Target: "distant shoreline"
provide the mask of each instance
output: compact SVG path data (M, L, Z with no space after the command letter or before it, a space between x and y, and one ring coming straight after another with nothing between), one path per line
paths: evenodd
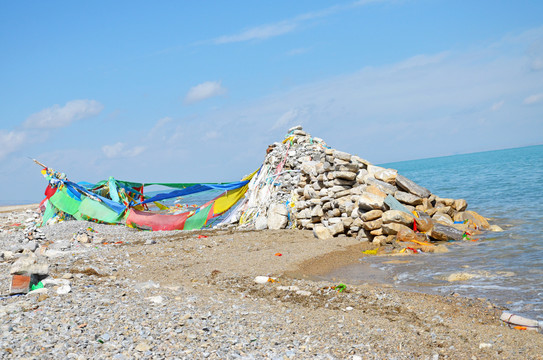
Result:
M0 206L0 213L10 212L15 211L20 211L30 209L34 209L38 207L40 203L33 203L33 204L13 205L6 205Z

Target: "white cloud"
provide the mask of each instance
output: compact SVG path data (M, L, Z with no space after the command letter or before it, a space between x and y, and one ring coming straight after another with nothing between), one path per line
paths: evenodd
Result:
M184 99L185 104L190 104L194 103L213 97L221 95L226 93L226 89L222 85L220 81L208 81L195 86L190 89Z
M156 123L154 128L157 128L162 127L166 124L171 122L173 119L170 117L166 117L159 119Z
M304 54L308 52L310 50L307 48L298 48L288 51L287 54L289 56L294 56Z
M232 35L228 35L220 36L212 41L216 44L222 44L247 41L256 40L262 40L286 34L291 32L298 28L303 23L313 19L320 18L357 7L366 5L370 3L379 2L379 0L362 0L342 5L336 5L317 11L305 13L297 16L291 19L280 21L275 23L256 26L245 30L239 33Z
M282 114L277 120L272 127L272 129L282 128L287 126L287 125L292 123L294 120L299 119L304 115L308 112L307 111L302 109L294 108L293 108Z
M283 21L275 24L263 25L259 26L248 29L238 34L233 35L229 35L218 37L213 41L217 44L224 44L228 43L248 41L253 40L260 40L269 38L285 34L290 32L294 30L297 26L296 24L288 21Z
M203 140L210 140L219 138L222 135L217 131L209 131L204 135Z
M543 93L538 93L540 94L535 94L527 97L524 99L523 104L528 105L530 105L538 103L543 101Z
M403 61L395 65L394 68L396 70L402 70L419 67L423 67L442 62L450 55L448 52L443 52L438 54L433 55L429 55L423 54L414 56Z
M136 156L142 153L146 148L142 146L137 146L130 148L123 142L117 142L116 144L103 146L102 149L103 152L107 158L127 158Z
M23 146L28 135L24 132L20 131L8 131L0 130L0 159L2 159L9 154L16 151Z
M94 100L73 100L68 102L62 107L58 105L54 105L48 108L42 110L29 116L23 124L25 128L32 128L47 129L65 127L75 121L97 115L104 109L103 105Z
M537 71L538 71L543 69L543 58L537 58L532 61L530 66L532 70Z
M491 107L491 111L496 111L500 109L504 104L504 100L497 102L492 105Z
M159 137L163 137L164 138L167 133L169 133L170 129L167 125L171 123L174 120L170 117L166 117L159 119L147 134L149 138Z

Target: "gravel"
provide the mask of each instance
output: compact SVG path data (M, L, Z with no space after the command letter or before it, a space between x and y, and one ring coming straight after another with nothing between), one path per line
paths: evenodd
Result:
M514 358L542 359L543 339L537 332L517 331L503 326L497 321L502 310L483 300L403 292L377 284L349 285L341 292L333 288L338 284L319 280L319 271L306 272L308 268L325 270L340 265L338 258L348 262L359 257L364 245L351 238L320 240L307 231L202 231L144 232L121 226L104 225L80 221L69 221L41 228L44 238L35 241L38 246L35 251L15 249L24 242L24 229L12 225L19 215L1 213L0 250L2 254L0 265L0 358L61 359L301 359L491 359ZM49 264L49 277L45 287L25 295L9 296L10 266L18 257L33 255ZM259 284L254 281L256 276L269 276L276 281ZM88 235L87 242L75 241L74 237L82 232ZM31 218L34 214L22 211L21 219Z

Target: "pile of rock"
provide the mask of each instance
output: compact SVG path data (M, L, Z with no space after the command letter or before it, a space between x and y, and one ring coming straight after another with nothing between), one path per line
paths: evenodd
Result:
M479 229L491 229L487 219L472 211L466 211L468 205L465 200L441 198L392 169L376 166L357 156L329 148L322 139L313 138L299 126L289 130L285 141L270 146L260 176L253 179L247 197L246 211L252 212L254 221L242 223L245 227L253 225L258 229L271 228L283 228L289 225L314 230L316 236L326 238L342 235L367 239L381 245L393 243L397 240L421 242L429 240L461 240Z
M294 204L295 193L298 188L302 173L301 169L303 164L313 161L321 161L325 158L323 150L328 147L322 139L312 137L303 131L301 125L291 129L283 142L276 142L268 147L265 159L259 172L252 180L249 185L249 189L244 200L233 212L226 222L222 222L223 227L229 223L236 223L239 228L278 229L295 226L296 222Z

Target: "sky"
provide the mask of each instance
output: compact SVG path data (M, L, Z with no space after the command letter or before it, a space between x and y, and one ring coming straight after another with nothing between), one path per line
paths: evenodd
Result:
M47 183L30 157L68 175L71 180L94 182L110 177L141 182L213 182L236 181L261 166L268 145L282 140L290 127L300 125L311 135L325 140L330 147L358 155L374 164L543 144L543 1L362 0L358 1L210 1L200 2L178 1L56 1L0 2L0 205L40 202Z

